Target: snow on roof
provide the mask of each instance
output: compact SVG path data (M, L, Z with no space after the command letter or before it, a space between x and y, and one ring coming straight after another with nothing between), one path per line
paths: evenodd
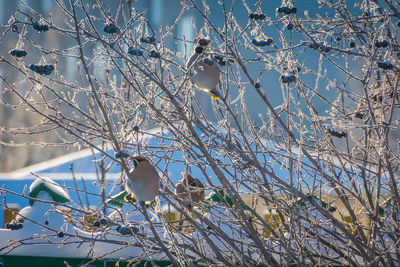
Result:
M46 192L51 196L52 200L56 202L61 203L69 202L70 198L63 188L61 186L51 179L46 177L42 177L44 178L37 178L31 185L29 191L29 196L35 198L39 198L40 193L44 191L45 192ZM34 202L34 200L30 199L30 205L32 206Z

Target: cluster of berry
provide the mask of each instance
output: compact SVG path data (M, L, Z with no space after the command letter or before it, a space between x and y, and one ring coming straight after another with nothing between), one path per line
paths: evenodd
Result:
M116 229L116 231L122 235L132 235L133 233L137 233L139 232L139 228L136 227L128 224L129 225L118 225Z
M137 48L129 47L128 50L128 54L136 56L141 56L143 55L143 51Z
M105 32L110 34L119 33L120 31L120 30L116 25L111 23L111 24L106 25L103 30Z
M48 25L39 24L38 22L33 22L35 23L32 23L33 28L39 32L45 32L49 30L49 29Z
M393 69L393 65L387 60L383 60L385 61L381 61L377 63L379 68L381 68L387 70L391 70Z
M252 44L259 47L262 47L271 45L273 42L274 41L270 38L266 40L262 40L258 41L255 39L252 40Z
M156 39L155 38L154 36L148 37L149 36L144 36L140 38L140 42L151 44L155 44Z
M327 130L330 135L340 138L346 137L348 135L343 131L338 132L331 129L329 129Z
M258 13L250 13L249 16L250 19L258 20L262 20L266 19L266 15L261 13L260 14Z
M389 42L385 40L381 42L377 41L375 42L375 46L378 48L384 48L388 46L389 44Z
M225 66L227 62L222 56L218 55L214 55L214 59L218 61L216 62L221 66ZM234 63L234 60L232 59L228 59L228 63L230 64Z
M52 65L39 65L31 64L28 68L35 72L42 75L50 75L54 69L54 66Z
M93 225L96 227L100 227L101 225L105 226L109 224L107 219L105 218L101 218L101 219L94 222Z
M309 45L310 48L324 52L326 52L326 53L330 51L331 49L332 48L328 47L322 43L313 43Z
M293 7L294 8L290 8L286 6L281 6L283 7L280 7L277 9L278 13L282 13L286 15L294 14L297 13L297 8Z
M16 49L12 50L9 52L12 56L19 57L25 57L27 54L27 52L23 50L19 50Z
M130 157L130 155L128 151L124 150L120 151L119 150L116 154L115 152L115 158L126 158Z
M290 74L286 75L282 75L280 78L283 84L284 83L288 83L295 82L296 80L296 76L293 74Z
M17 230L23 228L23 224L21 223L19 223L15 221L11 222L13 223L7 223L6 225L6 229L15 230Z

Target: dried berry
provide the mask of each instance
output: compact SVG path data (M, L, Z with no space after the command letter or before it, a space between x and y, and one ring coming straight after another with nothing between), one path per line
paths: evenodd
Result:
M355 113L355 117L361 119L365 118L364 117L364 114L360 112L356 112L358 113Z
M203 52L203 47L202 46L198 46L195 48L195 52L198 54L204 53Z
M280 7L277 9L278 13L282 13L286 15L294 14L297 13L297 8L293 7L294 8L285 7L287 6L283 6L281 7Z
M375 46L378 48L384 48L388 46L389 44L389 42L385 40L381 42L377 41L375 42Z
M138 228L130 225L119 225L116 229L116 231L122 235L131 235L132 233L136 233L140 230Z
M261 13L251 13L250 15L249 13L249 18L251 19L258 20L262 20L266 19L266 15Z
M389 61L385 60L383 61L381 61L377 63L379 68L381 68L387 70L392 70L393 68L393 66Z
M125 158L129 157L130 156L129 152L125 151L127 150L121 150L123 151L119 151L115 154L115 158L117 158L117 159L122 157Z
M39 65L31 64L29 67L31 70L39 74L44 75L50 75L54 69L54 66L52 65Z
M261 88L260 87L260 82L259 84L258 82L254 84L254 87L257 89Z
M269 39L265 40L258 41L255 39L252 40L252 44L259 47L262 47L271 45L273 41L270 37Z
M39 24L38 22L33 22L35 23L32 23L33 28L39 32L45 32L49 30L49 29L48 25Z
M156 58L160 58L160 53L154 50L151 50L150 55L149 53L149 57Z
M60 238L64 237L64 233L61 231L57 233L57 236Z
M19 50L16 49L12 50L9 52L12 56L19 57L25 57L27 54L27 52L23 50Z
M110 34L119 33L120 31L120 30L116 25L111 23L111 24L106 25L103 30L105 32Z
M355 44L352 40L349 44L350 47L353 48L355 47Z
M23 224L21 223L16 222L18 221L14 221L10 223L7 223L6 225L6 229L15 230L17 230L23 228Z
M321 51L322 52L326 52L326 53L330 51L331 49L332 48L328 47L322 43L313 43L309 45L310 48Z
M148 37L149 36L144 36L140 38L140 42L151 44L155 44L156 39L155 38L154 36Z
M131 47L129 47L128 52L128 54L136 56L141 56L143 55L143 51L142 50Z
M326 130L329 131L327 132L333 136L340 138L346 137L348 135L343 131L338 132L331 129Z
M287 26L287 30L291 31L292 29L293 31L293 24L291 23L290 22Z
M96 221L93 223L94 227L100 227L100 225L101 225L99 221Z
M296 80L296 76L293 74L290 74L286 75L282 75L281 78L280 77L282 83L288 83L295 82Z
M136 132L139 131L139 126L136 125L131 129Z

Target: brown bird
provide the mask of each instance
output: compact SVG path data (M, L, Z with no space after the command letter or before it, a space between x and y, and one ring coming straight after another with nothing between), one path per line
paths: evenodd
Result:
M204 201L204 186L202 182L198 179L193 177L187 173L183 172L182 175L183 177L180 182L176 185L175 189L175 193L178 197L184 201L184 204L187 208L191 209L192 207L192 203L195 203Z
M186 63L186 69L191 71L192 75L190 79L194 87L198 89L211 95L212 99L219 99L220 95L216 89L220 79L220 69L219 64L215 61L214 57L207 56L204 52L209 47L210 41L206 39L201 39L195 38L195 44L194 49L192 55L188 59Z
M134 203L134 199L133 201L132 198L141 202L153 201L158 194L159 190L160 178L155 168L151 164L147 158L140 156L136 156L132 158L134 163L134 169L129 173L128 178L126 185L126 191L131 194L131 199L127 198L129 200Z

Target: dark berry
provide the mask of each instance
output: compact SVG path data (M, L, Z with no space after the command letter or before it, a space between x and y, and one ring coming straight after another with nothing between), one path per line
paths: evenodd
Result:
M136 132L139 131L139 126L136 125L131 129Z
M204 53L203 52L203 47L202 46L198 46L195 48L195 52L198 54Z
M388 46L389 44L389 42L385 40L381 42L377 41L375 42L375 46L378 48L384 48Z
M60 238L64 237L64 233L61 231L57 233L57 236Z
M25 57L27 54L27 52L23 50L19 50L16 49L12 50L9 52L12 56L19 57Z
M35 22L33 23L32 24L33 28L39 32L45 32L49 30L49 29L48 25L44 25L37 23L39 22Z
M156 58L160 58L160 53L156 52L158 51L152 50L151 51L149 55L149 57Z
M250 216L250 218L249 216L247 220L249 220L247 221L251 223L253 220L254 219Z
M102 217L99 221L101 225L107 225L108 223L107 219L103 218Z
M119 33L120 31L120 30L116 25L112 24L109 24L105 26L103 30L105 30L103 31L110 34Z
M392 70L393 68L393 66L389 61L386 60L378 62L378 67L386 70Z
M130 226L130 230L132 234L132 231L134 233L138 233L139 232L139 228L132 226Z
M101 225L99 221L96 221L93 223L94 227L100 227L100 225Z
M327 132L333 136L340 138L346 137L347 135L346 133L342 131L338 132L331 129L326 130L329 131Z
M297 13L297 9L298 8L294 7L292 8L291 9L291 13L293 14Z
M400 27L400 21L399 21L396 23L397 27Z
M292 29L293 31L293 24L291 23L290 22L287 26L287 30L291 31Z
M128 54L136 56L141 56L143 55L143 51L139 49L136 49L132 47L129 47L128 52Z
M260 82L259 84L258 82L254 84L254 86L256 89L260 88Z
M254 19L254 13L250 13L249 16L250 19Z
M31 70L39 74L44 75L50 75L54 69L54 66L52 65L39 65L31 64L29 67Z
M324 52L328 52L332 49L329 47L328 47L321 43L313 43L309 45L310 48Z
M296 76L292 74L287 74L289 75L282 75L281 78L280 78L283 83L288 83L295 82L296 80Z
M352 40L349 44L350 47L353 48L355 47L355 44Z
M115 158L117 158L117 159L122 157L125 158L129 157L130 156L129 152L128 152L124 150L120 151L119 151L115 154Z
M49 223L47 219L45 222L45 225L48 225Z
M120 225L116 228L117 232L118 232L122 235L129 235L131 234L130 229L130 227L126 225Z
M154 36L148 37L149 36L144 36L140 38L140 42L151 44L155 44L156 39L155 38Z

